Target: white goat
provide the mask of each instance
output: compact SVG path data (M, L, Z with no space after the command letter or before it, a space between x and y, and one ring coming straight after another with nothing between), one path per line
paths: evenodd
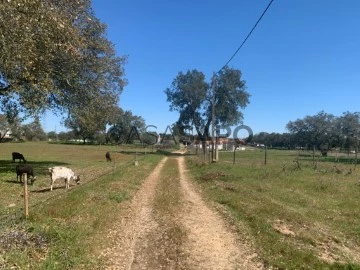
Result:
M72 170L66 167L56 166L48 169L51 177L51 182L50 191L52 191L54 182L58 179L64 179L65 181L65 188L68 189L69 189L71 179L75 181L78 184L80 184L80 176L75 174Z

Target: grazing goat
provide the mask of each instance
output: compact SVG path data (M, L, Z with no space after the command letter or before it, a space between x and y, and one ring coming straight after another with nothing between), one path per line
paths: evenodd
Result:
M22 182L22 176L25 172L26 173L29 180L31 176L31 184L33 184L36 179L36 177L33 170L32 166L25 164L20 164L16 166L17 181L18 180L20 175L20 182Z
M21 153L16 152L12 152L12 159L14 163L16 159L19 159L19 164L21 161L22 159L25 164L26 162L26 161L24 157Z
M106 161L110 161L111 162L112 161L110 156L110 152L107 152L105 156L106 157Z
M50 191L52 191L54 182L58 179L64 179L65 181L65 188L68 189L69 189L70 185L70 181L71 179L77 183L78 184L80 184L80 176L75 174L72 170L66 167L56 166L48 169L51 177L51 182Z

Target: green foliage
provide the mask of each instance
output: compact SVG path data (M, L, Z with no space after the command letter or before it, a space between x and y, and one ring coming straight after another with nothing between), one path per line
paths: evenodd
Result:
M243 119L243 115L239 109L244 109L248 105L249 101L249 94L245 90L246 88L244 79L242 81L242 75L240 70L227 68L222 69L216 77L215 98L215 124L218 126L231 126L239 123ZM209 106L208 111L208 118L210 118L211 111Z
M37 116L32 123L27 124L22 126L24 137L25 135L26 140L31 141L42 141L47 139L46 133L44 131L41 126L40 120Z
M307 116L303 119L299 119L293 122L290 121L287 125L287 129L292 133L296 133L298 136L298 143L314 145L318 148L323 144L328 144L331 138L332 125L335 120L334 115L325 113L323 111L313 116Z
M351 149L349 148L356 149L358 146L358 141L360 134L360 113L356 112L353 113L349 112L345 112L342 116L338 117L322 111L313 116L307 116L302 119L298 119L294 121L290 121L286 126L293 138L292 139L296 142L297 146L316 146L317 149L322 149L326 155L326 149L334 147L344 148Z
M287 149L293 148L294 147L293 143L294 143L292 134L286 133L281 133L283 134L277 133L273 133L262 132L255 134L253 137L253 142L257 144L263 144L269 147Z
M67 132L60 132L58 135L58 139L61 141L68 142L73 139L78 139L78 136L75 135L73 131L69 131Z
M86 139L92 139L96 133L105 130L108 120L105 113L108 110L112 110L112 104L105 104L105 102L98 102L95 100L83 105L88 109L84 110L83 108L77 107L73 108L65 122L65 126L73 131L74 135L81 137L84 141L84 143Z
M21 125L20 119L17 117L10 119L5 115L0 114L0 132L2 132L1 136L0 137L0 141L4 141L5 140L4 136L6 135L5 131L11 132L11 137L18 140L21 140L23 133L23 128Z
M54 131L50 131L52 132L48 132L47 135L48 139L51 140L57 140L58 138L58 136L56 132Z
M0 52L0 102L10 118L14 117L21 111L34 115L49 108L63 112L69 109L78 108L88 100L99 99L110 96L114 98L114 104L126 83L122 66L125 62L125 57L117 57L112 43L106 39L106 25L102 24L95 16L89 0L71 1L33 0L29 1L19 0L5 1L0 6L0 35L1 39Z
M132 142L135 140L143 139L141 134L145 132L145 120L140 116L133 115L132 111L124 111L120 109L119 113L114 121L112 126L108 129L107 136L111 142L119 143L123 143ZM147 140L151 138L146 138Z
M182 127L195 125L197 132L200 137L209 136L209 129L212 118L212 105L214 100L215 116L215 122L216 126L225 126L237 124L241 121L243 116L239 109L245 108L249 101L249 95L246 91L245 81L241 80L241 71L226 67L215 75L215 90L213 95L212 85L205 82L205 77L203 73L196 70L189 71L185 74L180 71L170 87L166 89L167 101L170 102L170 110L177 110L180 114L178 124Z

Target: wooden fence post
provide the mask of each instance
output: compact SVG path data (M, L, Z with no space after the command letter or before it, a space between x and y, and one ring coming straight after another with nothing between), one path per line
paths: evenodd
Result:
M313 166L315 163L315 145L313 145Z
M267 146L265 146L265 158L264 163L266 166L267 162Z
M134 165L137 166L138 166L139 163L137 159L137 150L135 154L135 158Z
M28 207L28 196L27 179L27 173L25 173L23 174L24 184L24 210L25 218L28 218L29 214Z

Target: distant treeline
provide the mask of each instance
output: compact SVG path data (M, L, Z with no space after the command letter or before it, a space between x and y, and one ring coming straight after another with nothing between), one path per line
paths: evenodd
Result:
M316 149L325 151L329 149L338 148L342 150L357 150L359 145L360 133L360 112L345 112L340 116L335 116L322 111L317 114L312 116L305 116L304 118L289 122L286 126L288 133L273 133L261 132L254 135L253 141L254 143L263 144L269 147L293 149L297 148L306 149L311 149L315 146Z

